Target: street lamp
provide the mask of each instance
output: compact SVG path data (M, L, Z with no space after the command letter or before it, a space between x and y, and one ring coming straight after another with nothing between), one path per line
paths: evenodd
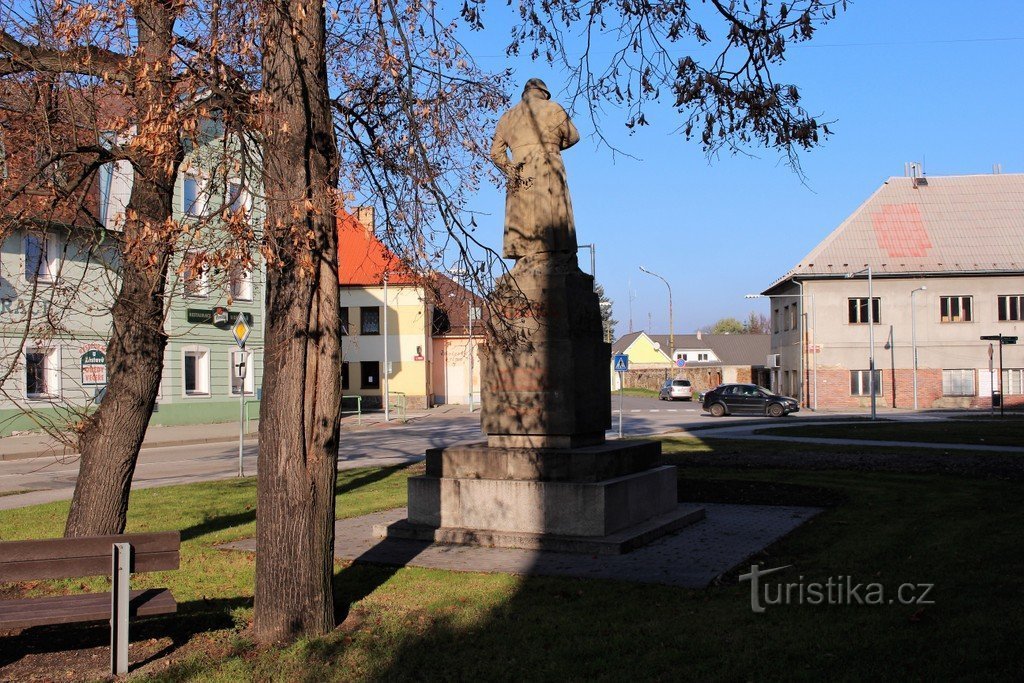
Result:
M918 410L918 355L916 339L916 318L915 295L917 292L927 290L926 286L924 285L912 290L910 294L911 298L912 327L912 343L913 365L913 406L915 411Z
M866 271L868 284L868 300L867 304L869 331L869 385L871 412L871 421L876 419L875 363L874 356L874 335L873 294L872 269L869 264L866 268L847 274L845 278L850 279Z
M669 332L669 356L673 361L672 356L675 350L674 341L673 309L672 304L672 291L669 282L663 277L641 266L638 268L643 272L658 278L663 281L668 289Z
M589 244L584 244L578 245L577 250L584 249L590 249L590 254L591 269L590 273L595 280L595 287L596 285L596 244L591 243Z
M744 298L749 299L766 298L770 299L774 298L795 297L801 301L801 310L800 323L803 327L803 301L805 297L809 300L811 311L811 333L816 335L815 308L812 294L803 295L802 290L800 294L767 295L759 294L746 294ZM812 411L817 411L818 386L817 379L817 359L815 355L812 370L813 398L811 406ZM803 389L805 368L804 351L800 352L801 401L803 402L805 398ZM801 328L800 339L800 344L806 345L804 341L805 333ZM802 283L798 283L802 288Z

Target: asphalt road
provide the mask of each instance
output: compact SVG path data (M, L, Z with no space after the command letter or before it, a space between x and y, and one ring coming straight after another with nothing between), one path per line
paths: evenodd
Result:
M421 460L427 448L483 439L479 423L479 413L467 413L421 418L406 424L343 433L339 456L339 469L403 464ZM237 443L222 443L153 448L142 450L133 481L133 489L229 478L238 475ZM78 469L77 457L46 457L0 462L0 494L16 491L30 491L24 494L0 495L0 510L69 498L72 494ZM689 402L662 402L650 398L623 397L623 436L638 436L662 433L704 424L715 419L701 413L699 405ZM249 477L256 472L257 445L252 442L246 444L243 454L244 471ZM612 439L618 434L618 397L613 397L613 429L608 433Z

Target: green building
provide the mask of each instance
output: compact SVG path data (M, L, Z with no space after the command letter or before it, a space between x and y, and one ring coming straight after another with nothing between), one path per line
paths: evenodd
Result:
M0 436L46 427L69 428L102 398L106 377L105 353L110 331L110 306L119 287L119 256L116 238L132 184L132 168L126 161L102 168L90 198L100 219L84 228L79 220L25 220L0 244ZM215 122L207 122L200 144L189 149L175 185L174 216L185 223L207 226L178 250L168 278L165 329L168 337L158 403L150 423L162 425L213 423L238 420L240 399L252 419L258 418L263 359L263 271L259 258L249 269L189 267L201 262L204 248L231 249L230 236L218 224L216 216L234 212L258 234L262 218L256 165L226 159L225 150L238 150L237 144L225 139ZM230 330L241 316L252 329L246 344L244 381L232 368L244 359Z

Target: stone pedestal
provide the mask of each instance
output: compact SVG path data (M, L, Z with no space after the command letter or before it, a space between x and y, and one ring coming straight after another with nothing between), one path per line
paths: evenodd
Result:
M601 315L592 277L580 272L574 254L540 253L524 256L495 289L503 317L498 326L501 339L491 340L482 354L482 425L488 442L427 451L426 474L409 480L408 519L374 529L379 537L420 539L446 543L593 553L622 553L703 518L703 508L678 504L676 467L659 465L661 443L646 441L605 442L605 432L611 425L610 388L610 345L602 341Z

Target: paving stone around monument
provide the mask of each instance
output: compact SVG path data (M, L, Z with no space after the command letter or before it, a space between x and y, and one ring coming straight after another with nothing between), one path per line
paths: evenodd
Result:
M376 539L373 534L373 525L390 524L405 518L406 510L401 508L338 521L335 529L335 556L339 559L375 564L422 567L458 571L577 577L661 584L692 588L702 588L821 512L821 508L803 507L719 504L701 503L707 513L705 519L674 534L668 535L630 553L619 555L594 555L486 547L437 545L426 542L397 539ZM238 550L255 550L255 539L249 539L220 547Z

